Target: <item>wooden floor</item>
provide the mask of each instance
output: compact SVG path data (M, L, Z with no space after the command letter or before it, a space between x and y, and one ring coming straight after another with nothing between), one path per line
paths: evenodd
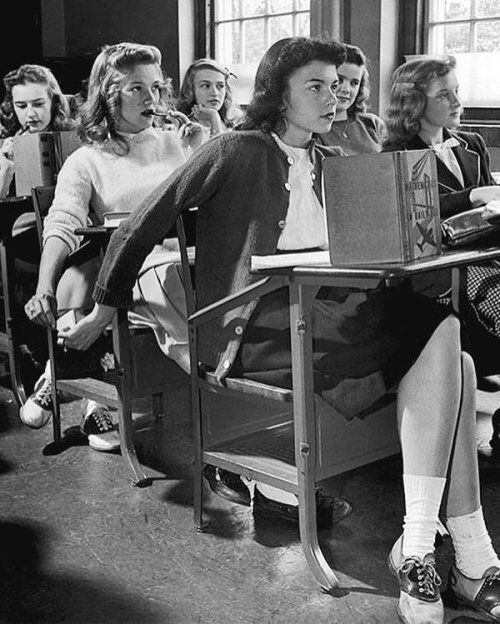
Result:
M193 531L190 434L187 387L172 396L169 413L160 423L151 423L147 414L139 418L137 441L140 459L155 480L150 488L132 489L120 456L93 452L75 433L79 420L79 403L63 405L63 427L68 435L68 447L57 455L43 455L51 435L50 426L35 432L21 425L10 391L0 388L0 622L41 622L201 624L391 624L396 623L397 587L386 566L387 553L400 531L403 508L400 457L394 457L327 481L327 487L351 501L354 513L336 528L319 533L321 548L339 576L345 590L339 598L321 594L302 556L297 530L281 523L254 519L251 508L233 505L206 492L206 514L211 523L208 533L200 534ZM499 466L481 455L481 477L485 515L496 546L500 549L500 497ZM490 414L500 403L500 396L480 395L479 442L485 449L490 435ZM445 578L452 550L446 540L438 551L439 568ZM447 611L447 622L464 623L473 621L467 612Z

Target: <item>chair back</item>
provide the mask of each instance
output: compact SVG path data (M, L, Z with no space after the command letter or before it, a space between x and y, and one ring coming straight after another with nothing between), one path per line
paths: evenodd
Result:
M40 186L32 187L31 194L32 192L33 207L34 207L38 236L41 249L42 247L43 221L46 216L53 201L55 193L55 186Z
M195 247L196 235L196 222L197 210L196 208L180 214L176 221L176 233L179 243L181 258L182 274L186 300L186 305L188 316L194 313L196 309L196 303L194 285L194 266L189 259L188 247Z

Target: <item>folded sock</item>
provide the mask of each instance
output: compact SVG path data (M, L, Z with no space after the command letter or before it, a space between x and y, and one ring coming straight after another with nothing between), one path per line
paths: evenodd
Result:
M403 528L403 540L402 551L403 557L416 556L423 558L426 554L434 552L434 543L439 520L438 516L445 484L446 478L418 475L412 475L404 474L403 478L405 498L405 514Z
M482 507L475 511L458 517L447 518L446 523L453 543L457 568L466 576L473 579L480 579L488 568L496 566L500 567L500 561L493 548L491 540L485 524Z

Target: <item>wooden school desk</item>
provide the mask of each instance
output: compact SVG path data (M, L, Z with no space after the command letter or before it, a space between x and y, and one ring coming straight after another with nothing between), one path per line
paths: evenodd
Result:
M313 385L311 319L312 302L320 286L335 286L372 288L383 280L387 286L396 286L409 277L445 268L452 268L453 296L454 307L458 307L458 301L461 269L469 265L500 258L500 248L490 248L483 250L472 250L447 252L438 257L405 263L351 267L327 266L299 266L283 268L268 268L257 271L259 275L285 279L290 292L290 310L291 344L293 368L293 410L296 488L299 504L300 537L306 559L312 572L324 591L332 591L339 585L339 581L320 550L317 537L315 502L315 483L339 473L334 457L329 455L330 442L319 428L320 424L315 415L315 403ZM369 417L360 426L368 425Z

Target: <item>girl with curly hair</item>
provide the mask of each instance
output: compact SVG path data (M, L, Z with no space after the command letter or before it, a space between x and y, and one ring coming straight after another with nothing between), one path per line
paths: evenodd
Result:
M91 214L94 223L103 223L105 213L120 212L134 212L153 189L186 161L187 156L201 141L201 127L173 109L169 81L163 76L160 51L154 46L125 42L104 47L94 62L89 79L87 99L81 108L78 133L84 145L68 156L58 175L54 199L44 223L43 247L36 293L25 306L26 313L33 322L46 327L56 328L56 319L70 309L76 310L77 318L84 317L92 306L91 294L100 261L90 261L81 266L63 270L66 257L80 245L80 239L74 232L76 228L87 226ZM170 294L169 305L152 311L148 292L138 291L136 315L153 326L160 348L182 366L187 367L187 334L182 283L169 254L159 245L144 272L151 268L155 271L154 279ZM120 445L117 432L105 407L89 401L82 416L81 429L88 436L90 447L106 452L115 449ZM36 384L34 393L20 410L21 421L33 428L40 428L49 421L52 411L50 374L48 367ZM172 123L168 128L157 127L156 116L168 118Z

